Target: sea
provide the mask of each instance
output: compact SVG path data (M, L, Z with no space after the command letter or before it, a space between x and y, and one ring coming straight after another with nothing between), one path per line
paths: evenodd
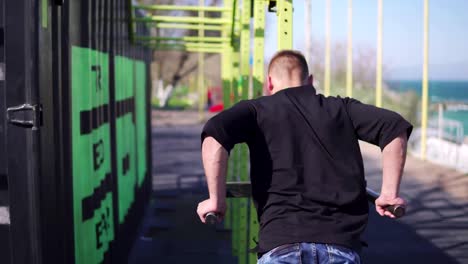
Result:
M463 105L457 109L449 109L444 112L444 118L450 119L462 122L465 136L468 136L468 80L464 81L429 81L429 103L448 103L454 105ZM422 92L422 81L418 80L392 80L385 82L389 88L394 91L401 92L413 91L421 96Z

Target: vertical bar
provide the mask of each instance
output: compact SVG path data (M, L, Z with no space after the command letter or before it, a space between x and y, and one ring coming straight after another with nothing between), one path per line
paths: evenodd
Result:
M48 0L42 0L41 3L41 25L43 28L47 28L48 26Z
M240 47L239 43L240 19L239 10L237 5L238 1L234 0L233 7L233 13L232 34L233 42L232 65L232 92L230 96L231 103L237 102L239 97L238 94L238 87L240 83L239 79L240 73ZM240 226L239 212L240 204L239 199L233 199L231 203L233 208L231 209L232 215L232 251L234 256L239 256L239 224ZM230 160L232 160L230 171L232 172L231 179L235 181L241 180L239 178L239 146L235 146L232 152Z
M292 0L278 0L277 3L278 28L278 50L288 49L292 49L293 33L293 5Z
M265 31L265 9L266 1L263 0L259 1L254 1L254 41L253 64L253 97L258 97L263 94L264 72L264 49L265 37L264 39ZM251 198L248 207L250 217L249 218L249 238L248 242L249 248L255 248L256 244L255 241L258 241L259 224L257 220L257 214ZM248 259L248 263L257 263L257 255L254 253L250 253Z
M231 102L230 98L232 86L232 55L233 51L231 42L223 43L223 51L221 55L222 66L221 73L222 77L223 93L223 100L224 110L231 106ZM232 206L233 204L231 199L228 199L227 202L228 209L226 212L224 223L224 227L227 229L232 229ZM225 37L231 37L232 25L228 24L223 25L222 36ZM232 173L232 160L229 161L227 179L231 181ZM223 13L223 18L228 19L232 19L232 11L227 11ZM232 7L233 3L233 0L224 0L224 7Z
M251 0L242 0L241 26L240 47L240 57L241 61L240 66L242 82L241 90L240 94L242 99L244 100L248 99L249 86L250 64L250 29L251 7Z
M311 1L313 0L305 0L305 58L308 64L310 70L310 64L312 44L311 41L312 41L311 36L312 23L311 18Z
M330 88L331 82L330 77L331 79L330 73L331 69L330 46L330 35L331 27L330 23L331 13L330 15L331 7L331 0L326 0L326 5L325 26L325 59L324 80L324 95L329 97L330 93Z
M250 37L250 30L251 8L252 0L242 0L240 36L240 70L241 72L239 90L240 98L245 101L249 96L250 58ZM249 207L248 198L241 198L239 201L239 219L240 223L239 228L239 254L238 256L239 264L247 263L248 259L248 250L249 242L248 244L249 224L248 217ZM248 150L246 145L242 144L239 149L239 175L241 181L249 181L248 168Z
M439 103L438 106L438 138L439 140L443 139L443 107L443 103Z
M353 31L353 22L352 24L353 19L352 14L353 16L352 9L352 0L348 0L348 34L347 55L347 60L346 81L346 96L348 97L352 97L353 83Z
M203 120L205 116L204 114L205 100L206 94L205 90L204 77L204 53L199 51L198 56L198 80L199 102L199 120ZM200 20L200 28L198 31L198 37L204 37L204 30L203 25L204 11L199 10L201 11L198 11L198 17ZM199 0L199 6L201 7L205 5L204 0Z
M382 30L383 24L383 0L378 0L378 15L377 20L378 18L377 25L377 47L376 70L376 106L378 107L382 107L382 34L383 28Z
M428 70L428 65L429 35L429 0L424 0L424 25L423 48L423 69L422 92L422 111L421 134L421 159L426 160L427 129L428 115Z
M128 7L129 5L128 12L129 12L128 17L129 21L128 22L128 27L130 42L132 44L134 44L135 40L135 36L134 38L135 32L135 21L134 23L135 15L135 10L133 5L132 0L128 0Z
M254 77L253 86L253 91L254 89L253 97L257 97L261 96L263 92L264 72L264 50L265 20L265 6L266 2L263 0L255 1L254 6L254 37L253 70L253 79Z

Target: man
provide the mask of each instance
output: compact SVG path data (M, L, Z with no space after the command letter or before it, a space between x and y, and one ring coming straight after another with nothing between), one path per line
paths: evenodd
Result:
M207 122L202 133L202 156L209 192L209 199L200 203L197 210L202 223L207 212L216 212L222 219L226 209L225 195L226 169L229 152L235 144L243 142L248 144L250 152L252 195L257 211L260 225L259 236L259 263L360 263L361 235L366 226L368 217L368 203L366 199L366 183L358 140L363 140L379 146L382 150L383 179L380 196L376 201L376 210L380 215L395 218L390 212L383 209L391 204L405 206L405 201L399 197L399 187L406 156L406 145L413 126L396 113L365 104L351 98L325 97L315 92L304 56L297 51L285 50L277 53L271 60L268 71L268 87L273 95L240 102Z

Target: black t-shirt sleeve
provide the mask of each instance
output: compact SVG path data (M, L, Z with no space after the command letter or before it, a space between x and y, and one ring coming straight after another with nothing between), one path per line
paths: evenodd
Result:
M247 101L242 101L226 110L225 110L212 118L205 124L201 136L202 143L205 138L210 136L214 138L229 152L235 144L240 143L248 142L253 135L256 125L256 121L255 108Z
M406 131L407 138L409 138L413 128L413 126L400 115L398 113L388 110L365 104L353 99L345 98L344 100L346 105L348 114L353 124L356 133L359 139L379 146L382 149L394 139Z

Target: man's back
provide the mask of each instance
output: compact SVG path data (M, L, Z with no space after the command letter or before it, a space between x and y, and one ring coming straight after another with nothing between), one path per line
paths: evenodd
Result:
M360 236L367 224L368 208L365 193L365 183L362 158L358 143L358 138L383 147L395 137L405 131L411 132L411 125L394 112L389 111L362 104L355 100L347 98L326 97L317 94L312 86L307 85L283 90L271 96L241 102L209 121L204 128L204 136L212 136L229 151L235 143L246 142L250 147L252 193L260 221L259 248L260 252L266 252L280 245L301 242L330 243L345 246L360 251Z
M381 193L375 202L377 211L380 215L395 218L393 214L385 210L388 206L404 206L405 202L399 195L399 188L406 155L406 143L413 127L397 113L361 103L353 99L318 96L312 86L313 76L309 74L306 60L299 51L283 50L275 54L271 60L268 69L267 88L273 95L252 100L242 101L209 120L204 127L202 135L202 155L210 198L200 202L197 211L201 221L206 222L206 214L215 212L222 220L226 210L225 192L226 170L229 152L235 144L246 142L250 147L252 193L260 222L259 247L261 257L258 263L275 263L279 261L293 263L328 263L333 261L351 263L359 263L360 236L367 223L368 207L365 195L365 184L362 158L358 143L358 139L380 146L382 153L383 172Z
M362 159L353 125L347 113L344 100L339 98L326 98L315 94L315 90L310 86L282 90L271 96L258 99L250 102L255 107L258 132L254 140L248 142L251 154L251 178L253 189L253 198L258 204L260 220L260 242L259 247L261 252L267 251L279 245L297 242L312 242L331 243L359 249L360 245L359 236L365 228L368 210L365 194L365 184ZM260 154L266 152L265 147L270 156ZM270 159L271 168L267 168Z

